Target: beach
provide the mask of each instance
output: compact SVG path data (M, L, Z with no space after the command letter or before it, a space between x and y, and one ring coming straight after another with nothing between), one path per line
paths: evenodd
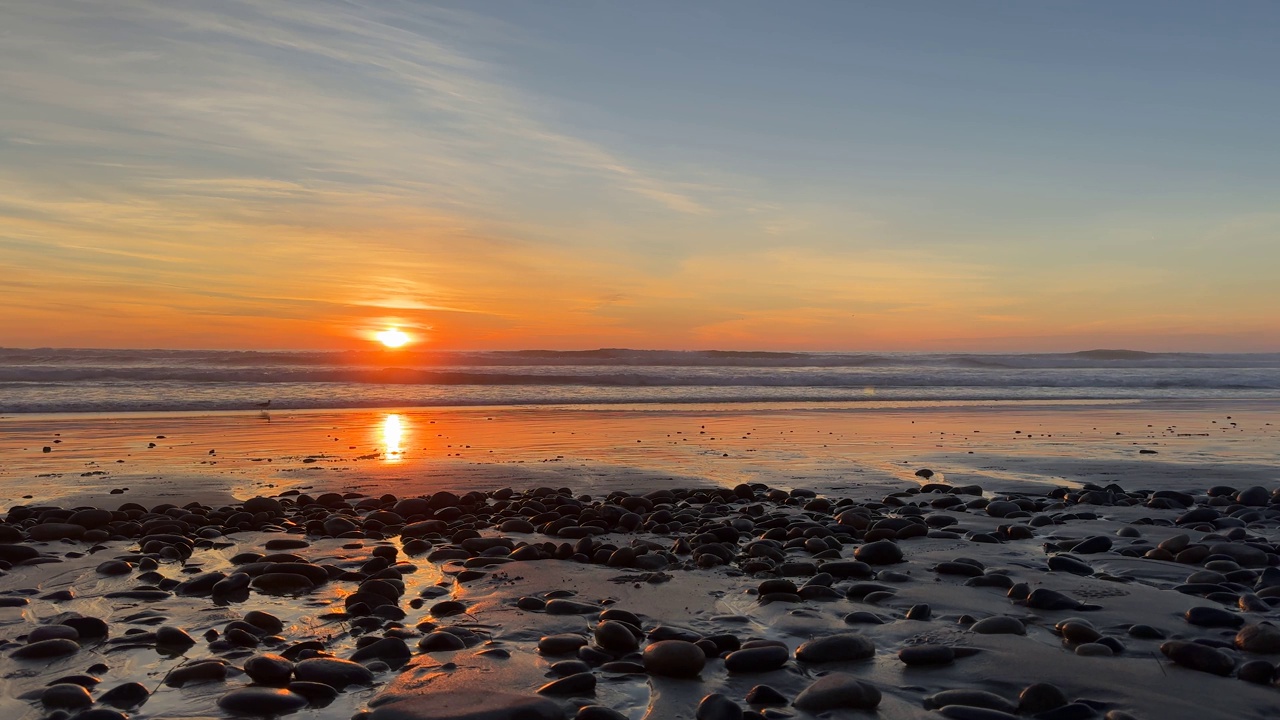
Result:
M0 481L8 496L5 544L9 568L1 579L5 702L17 717L126 712L131 717L263 716L409 718L626 718L852 717L918 718L1263 717L1280 709L1272 664L1280 658L1274 588L1280 413L1273 400L869 402L339 409L164 413L10 414L0 419ZM107 637L36 629L59 626L78 615L106 621ZM35 661L21 657L33 634L74 643ZM107 690L134 682L146 687L144 703L103 703Z

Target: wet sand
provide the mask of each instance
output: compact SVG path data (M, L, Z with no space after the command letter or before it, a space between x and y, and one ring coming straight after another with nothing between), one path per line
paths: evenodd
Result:
M882 718L1263 717L1280 711L1280 690L1273 686L1280 638L1273 638L1280 520L1277 409L1271 405L1149 404L1126 405L797 408L470 409L427 411L0 419L0 480L7 492L0 616L4 706L17 717L203 717L295 712L297 717L464 718L488 698L491 718L574 717L581 706L605 706L630 718L870 716L868 685L879 697L874 712ZM60 635L71 614L106 620L109 636L81 635L50 658L22 659L33 636ZM247 660L263 653L283 653L294 690L248 691ZM363 663L358 683L335 682L312 662L330 655ZM170 686L172 671L212 659L226 664L213 680ZM146 704L113 709L103 693L134 681L147 686ZM661 652L678 655L695 640L703 665L686 679ZM89 715L75 689L44 690L51 680L92 675ZM344 688L322 702L302 678L311 671ZM279 630L231 625L254 610L279 618ZM161 627L181 628L194 642L173 647L150 635ZM109 517L69 512L89 505L116 511ZM942 695L962 688L994 695ZM594 708L579 717L619 717Z

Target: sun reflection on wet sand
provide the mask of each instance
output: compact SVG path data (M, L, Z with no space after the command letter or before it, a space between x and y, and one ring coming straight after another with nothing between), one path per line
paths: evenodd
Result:
M403 457L403 443L405 435L405 422L400 414L392 413L384 418L382 426L382 437L384 449L384 460L388 462L399 462Z

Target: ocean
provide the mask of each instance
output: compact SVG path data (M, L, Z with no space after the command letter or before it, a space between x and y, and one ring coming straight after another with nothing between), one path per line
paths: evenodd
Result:
M844 353L628 350L468 352L420 351L255 351L0 349L0 413L106 413L117 412L309 409L507 405L572 405L670 403L1031 401L1189 399L1280 399L1280 354L1149 353L1114 349L1055 354Z

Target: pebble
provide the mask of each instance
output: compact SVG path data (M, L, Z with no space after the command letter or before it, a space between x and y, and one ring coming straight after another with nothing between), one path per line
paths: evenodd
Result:
M124 710L129 710L139 706L146 702L150 695L148 688L137 682L128 682L117 686L103 693L98 699L100 703Z
M1022 621L1010 616L993 616L977 621L969 628L972 632L980 634L1003 634L1026 635L1026 628Z
M1224 676L1230 675L1234 669L1235 664L1231 657L1219 650L1198 643L1183 641L1173 640L1163 643L1160 647L1160 651L1176 664L1199 671Z
M1269 623L1245 625L1236 635L1233 641L1238 649L1248 652L1262 654L1275 654L1280 653L1280 629Z
M1010 701L994 693L975 689L953 689L935 693L924 698L924 707L928 709L937 709L951 705L957 705L986 708L1012 714L1018 712L1018 707Z
M684 640L671 639L651 643L645 649L643 655L643 665L646 672L651 674L679 678L696 678L704 668L706 661L706 655L702 649L695 644Z
M299 681L315 682L328 685L340 691L351 685L367 685L373 682L373 674L364 666L355 662L333 658L311 658L299 662L294 669L295 676Z
M308 705L307 699L285 688L251 687L244 687L232 691L222 696L218 701L218 706L229 713L236 715L243 715L259 717L272 716L293 712Z
M855 559L870 565L885 565L903 562L903 554L901 548L895 543L889 540L879 540L859 546L854 553Z
M810 685L798 695L794 702L794 706L801 710L815 714L838 709L873 710L880 704L882 697L881 692L873 685L848 674L836 672L823 676Z
M706 695L699 703L695 712L695 720L743 720L743 710L739 705L725 695L718 693Z
M621 653L631 652L638 648L639 641L629 628L620 621L607 620L597 624L593 634L597 645L610 652Z
M182 687L188 684L222 681L226 679L227 675L226 665L222 662L217 660L208 660L178 667L169 672L163 684L173 687Z
M594 674L590 672L585 672L571 675L555 680L538 688L537 693L547 695L586 695L594 693L597 680Z
M768 645L759 647L745 648L728 654L724 660L724 667L731 673L755 673L772 671L783 667L790 658L790 651L785 647L774 645Z
M88 690L81 685L69 683L60 683L48 687L41 693L40 701L46 708L75 710L87 707L94 702Z
M1049 683L1036 683L1026 687L1019 696L1017 711L1021 713L1031 715L1055 709L1068 704L1068 699L1063 691L1056 686Z
M62 638L54 638L30 643L20 647L11 654L10 658L25 660L37 660L61 657L77 653L81 649L79 644L73 640Z
M293 663L282 656L275 654L261 654L248 658L243 665L243 670L254 682L271 687L287 686L293 674Z
M865 636L854 634L840 634L818 638L805 642L797 648L795 655L797 660L808 663L820 663L868 659L874 657L876 648L874 642Z
M908 666L944 665L953 662L956 657L954 649L950 646L934 644L924 644L903 648L898 655L900 660Z

